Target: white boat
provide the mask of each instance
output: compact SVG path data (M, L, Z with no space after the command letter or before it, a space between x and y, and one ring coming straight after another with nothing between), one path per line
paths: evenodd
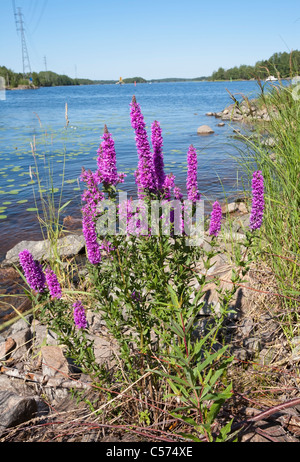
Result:
M267 82L268 81L278 81L278 79L272 75L268 77L268 79L267 77L265 81Z

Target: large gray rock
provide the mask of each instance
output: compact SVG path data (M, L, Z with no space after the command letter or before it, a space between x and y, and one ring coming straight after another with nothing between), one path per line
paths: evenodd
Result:
M32 397L23 397L16 394L9 390L0 391L0 433L7 428L13 427L29 420L35 416L37 411L37 404L36 400Z
M2 264L5 266L15 264L19 264L19 253L25 249L29 250L35 259L40 261L44 260L48 261L51 256L51 248L49 240L42 240L40 241L22 241L15 246L7 252L6 257ZM66 257L71 257L78 254L84 249L85 245L85 240L83 235L68 235L58 239L57 245L57 250L61 258Z

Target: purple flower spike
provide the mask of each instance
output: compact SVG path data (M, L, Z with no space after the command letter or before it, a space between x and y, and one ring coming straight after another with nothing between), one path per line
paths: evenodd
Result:
M263 176L261 171L257 171L253 173L252 182L252 208L250 218L250 227L251 231L253 231L260 228L262 224L263 213L264 209L264 181Z
M101 263L101 258L100 247L98 243L97 238L96 228L94 220L94 214L93 210L86 206L82 209L83 213L82 225L83 233L86 243L87 255L89 260L91 264L95 265Z
M48 267L45 272L46 280L50 294L52 299L57 298L55 299L60 299L62 296L61 287L57 279L57 278L56 274Z
M74 319L75 324L78 329L84 329L87 327L87 323L86 318L85 311L81 301L78 301L73 304L74 311L73 309L73 313Z
M85 182L88 188L83 192L82 197L82 201L86 202L86 206L90 208L95 213L98 202L104 200L104 194L99 190L98 185L100 182L98 175L98 172L94 173L90 170L86 171L82 166L81 180Z
M209 232L210 235L218 236L219 233L221 228L222 212L221 207L218 201L216 201L213 205L213 209L211 213L211 218Z
M45 275L42 269L41 265L38 261L34 260L32 254L26 249L19 253L19 260L23 270L28 284L31 288L33 290L40 293L44 292L45 288Z
M196 150L192 144L189 148L187 156L188 171L187 174L187 183L186 181L188 200L195 202L201 198L199 191L198 193L197 184L197 154Z
M100 180L106 185L116 185L124 181L125 174L118 175L116 165L116 155L114 141L111 135L108 131L106 124L104 128L103 140L100 147L99 146L97 163L98 165L98 175Z
M160 190L162 189L165 178L163 155L162 149L163 145L163 141L161 128L159 122L154 121L151 127L152 129L152 134L151 138L153 149L153 160L156 178L157 184L157 189Z
M141 196L144 190L152 192L156 192L156 179L153 158L151 151L146 129L146 125L138 103L137 102L135 96L133 96L130 110L131 122L132 127L135 131L135 137L139 160L138 165L138 170L136 173L136 182L138 186L139 196Z

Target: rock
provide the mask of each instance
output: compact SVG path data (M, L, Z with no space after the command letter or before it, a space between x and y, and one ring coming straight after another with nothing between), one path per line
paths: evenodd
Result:
M67 378L70 373L70 368L69 364L62 351L62 347L52 345L50 346L45 346L41 348L42 360L42 370L44 376L52 377Z
M225 125L225 123L223 122L221 122L216 125L220 127L226 126Z
M232 115L230 114L226 114L222 113L221 118L223 120L230 120L232 119Z
M16 394L8 390L0 391L0 431L10 427L13 427L29 420L34 417L37 411L37 404L36 400L32 397L23 397Z
M57 345L57 334L52 331L46 326L42 324L39 321L35 320L32 324L32 332L33 338L32 342L33 346L33 350L38 353L41 347L48 345Z
M203 125L199 127L198 126L197 133L201 135L206 135L214 133L214 130L210 127L207 125Z
M29 351L31 347L32 337L31 329L27 328L17 332L12 335L12 339L14 340L16 345L15 347L11 352L11 356L15 359L22 359L27 356Z
M261 341L259 338L255 337L252 337L244 339L243 344L243 345L248 352L252 355L258 353L261 349Z
M13 349L14 350L16 347L16 343L14 339L10 337L8 337L4 342L0 344L0 361L7 360L9 355Z
M116 364L114 351L119 349L116 341L97 336L89 336L89 338L93 340L94 344L94 353L96 362L100 365L108 365L106 366L111 367Z
M243 214L247 214L248 212L247 208L244 202L231 202L233 203L224 204L222 207L222 212L223 214L230 213L239 212Z
M208 112L207 114L206 112L206 116L212 116L216 115L212 112Z
M14 334L28 328L31 325L33 317L32 315L25 317L20 319L13 324L11 328L11 334Z
M292 350L292 360L295 361L295 362L300 360L300 336L297 336L293 338L291 342Z
M5 265L19 264L19 253L25 249L27 249L33 254L34 259L42 261L45 260L49 260L51 248L50 247L50 240L43 240L41 241L23 241L19 243L7 252L6 257L2 264L2 265L7 266ZM57 248L60 257L71 257L76 255L82 251L85 247L85 240L83 235L71 235L71 234L58 239Z

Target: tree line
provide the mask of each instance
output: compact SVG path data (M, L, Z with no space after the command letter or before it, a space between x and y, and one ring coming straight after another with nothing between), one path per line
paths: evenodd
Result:
M76 78L74 79L66 75L61 75L51 71L32 72L31 76L28 73L25 77L22 73L16 73L9 69L4 66L0 66L0 74L5 80L7 88L16 88L20 85L24 85L36 87L64 86L73 85L84 85L93 84L95 81L88 79L82 79Z
M207 80L236 80L264 79L271 75L282 78L286 78L300 74L300 51L296 50L291 53L283 52L274 53L268 60L257 61L254 66L246 65L235 66L226 70L220 66L216 72L215 70Z

